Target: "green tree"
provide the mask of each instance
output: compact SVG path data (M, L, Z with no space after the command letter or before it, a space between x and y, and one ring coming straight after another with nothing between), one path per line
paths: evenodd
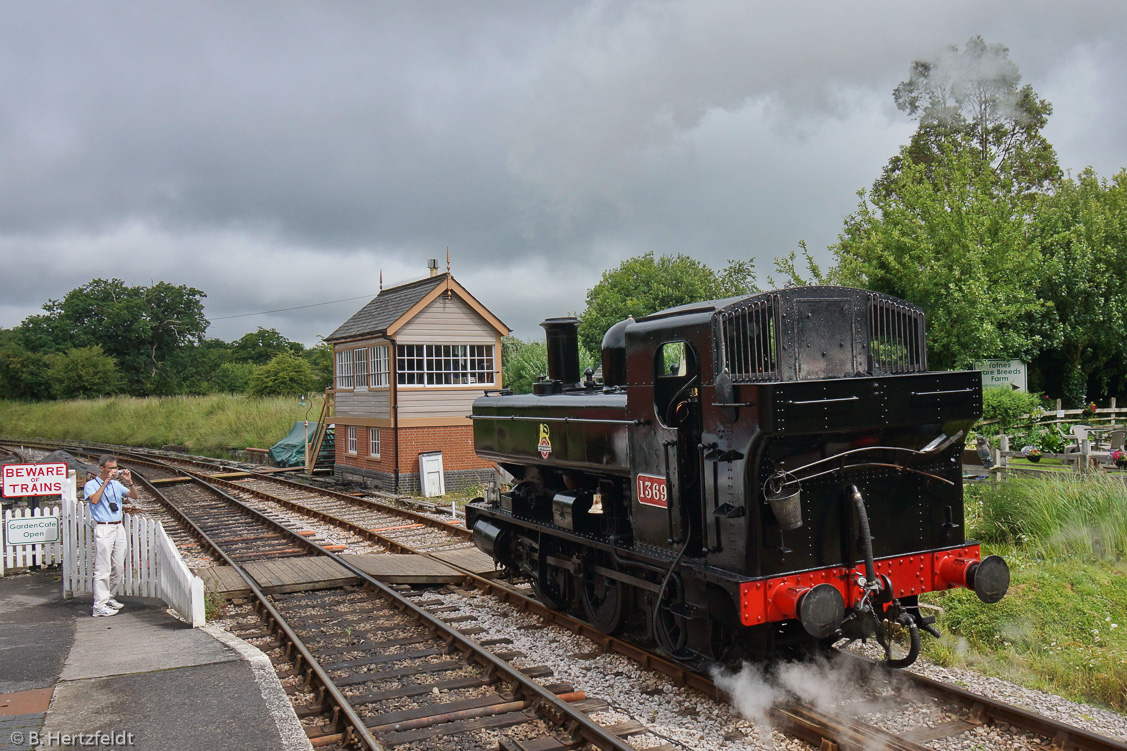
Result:
M226 362L219 366L213 374L210 383L210 390L214 392L236 394L249 392L252 380L257 370L261 367L248 362Z
M0 398L10 399L33 400L50 399L53 392L48 374L48 365L44 356L38 353L31 352L16 344L0 345Z
M100 346L70 348L60 353L54 353L46 356L48 378L53 388L54 395L60 399L79 398L90 398L110 395L116 393L121 383L121 376L117 365L113 359L104 352Z
M215 380L221 368L231 361L231 344L216 338L206 338L198 343L191 343L180 348L168 359L168 369L178 374L177 393L196 394L206 394L224 390L216 385ZM248 364L248 371L253 369L253 365Z
M502 351L503 385L517 393L531 393L533 384L548 373L546 340L525 341L513 336L502 337ZM590 353L580 346L579 357L581 375L588 368L597 369L599 365L594 354Z
M234 342L232 348L232 355L234 360L242 362L249 362L259 365L267 363L280 353L287 352L297 355L302 354L304 347L298 342L293 342L272 328L268 329L260 327L254 332L249 332Z
M249 393L255 396L267 396L272 395L295 396L311 392L315 388L316 378L312 366L303 359L285 350L278 354L266 364L257 367L250 380Z
M774 264L776 272L781 275L781 282L777 282L773 277L769 276L768 281L773 288L836 284L838 280L838 273L835 266L823 271L807 248L805 241L800 241L799 248L802 254L801 262L798 257L798 251L792 249L788 255L774 258ZM806 264L806 271L799 270L800 263Z
M322 391L332 386L333 366L333 348L331 344L322 340L317 345L306 349L300 355L312 366L315 379L315 390Z
M43 306L46 314L28 317L19 328L19 341L28 350L43 353L59 353L71 348L99 346L119 364L127 391L137 394L155 394L174 393L181 382L180 374L167 363L184 346L201 342L208 325L202 306L203 292L191 287L160 282L148 287L128 287L119 279L96 279L71 291L61 300L51 300Z
M1031 245L1040 261L1038 295L1050 304L1045 319L1052 327L1054 347L1041 355L1037 362L1051 392L1060 393L1067 406L1077 408L1086 403L1091 388L1106 393L1124 388L1127 358L1127 239L1127 171L1122 171L1110 181L1100 180L1089 167L1075 179L1062 180L1052 192L1039 198L1031 220Z
M731 260L723 270L715 271L701 261L682 254L655 258L651 252L623 261L618 267L604 272L601 279L587 294L587 303L579 330L580 342L588 352L599 353L602 338L607 328L630 316L639 317L678 305L745 294L756 291L754 261Z
M502 357L503 385L517 393L531 393L533 384L542 376L547 374L547 349L544 341L525 341L513 336L502 337Z
M932 166L944 160L946 150L974 150L981 167L1005 176L1021 192L1041 190L1060 177L1055 151L1041 132L1053 110L1051 104L1037 96L1030 85L1021 86L1020 70L1009 58L1009 49L1000 44L987 44L980 35L969 39L961 52L953 45L932 60L914 60L908 79L897 86L893 94L897 106L920 124L908 147L890 161L884 175L873 188L876 193L895 188L893 180L907 162Z
M892 191L864 195L857 211L848 217L839 241L832 248L838 262L838 273L844 283L892 294L921 306L928 317L929 366L936 368L965 367L980 359L991 357L1028 359L1048 345L1050 336L1043 319L1048 306L1037 295L1040 252L1026 243L1025 219L1029 201L1010 190L1012 184L992 171L982 169L975 153L944 149L943 158L930 167L907 160L892 182Z

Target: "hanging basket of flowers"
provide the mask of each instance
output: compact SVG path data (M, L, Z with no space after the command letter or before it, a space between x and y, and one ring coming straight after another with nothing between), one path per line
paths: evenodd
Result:
M1114 449L1109 454L1109 460L1120 469L1127 468L1127 451L1120 449Z
M1025 455L1027 459L1031 462L1035 463L1039 462L1042 456L1041 450L1037 448L1031 448Z
M1081 414L1084 419L1089 419L1095 416L1097 412L1097 406L1095 402L1091 402L1084 407Z

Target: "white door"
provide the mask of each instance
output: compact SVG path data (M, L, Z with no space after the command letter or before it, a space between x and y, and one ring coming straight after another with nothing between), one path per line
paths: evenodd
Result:
M420 483L424 497L442 496L445 494L442 456L441 452L430 452L419 455L420 473Z

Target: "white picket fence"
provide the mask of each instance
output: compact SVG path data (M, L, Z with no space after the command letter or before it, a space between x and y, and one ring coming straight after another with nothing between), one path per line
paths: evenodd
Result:
M43 566L61 563L63 558L63 546L61 540L53 543L43 543L28 545L5 546L0 552L0 576L2 576L7 568L24 568L35 565ZM9 520L18 520L53 516L57 518L60 514L60 507L54 506L35 509L6 509L3 514L4 530Z
M135 596L160 598L195 628L204 624L204 583L188 569L160 523L150 518L124 514L125 529L129 539L129 550L120 594ZM64 596L93 593L94 526L89 517L88 503L78 502L76 477L73 470L64 484L60 507L34 512L17 512L27 516L60 515L61 543L5 547L5 559L21 561L8 566L46 565L62 561Z

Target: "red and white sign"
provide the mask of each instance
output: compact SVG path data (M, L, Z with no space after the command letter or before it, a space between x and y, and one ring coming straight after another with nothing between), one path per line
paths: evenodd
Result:
M637 474L637 500L642 504L662 508L668 508L668 489L666 477L644 474Z
M9 498L13 497L62 494L63 484L67 477L67 465L63 463L48 463L44 464L12 465L12 464L2 466L3 486L3 496Z

